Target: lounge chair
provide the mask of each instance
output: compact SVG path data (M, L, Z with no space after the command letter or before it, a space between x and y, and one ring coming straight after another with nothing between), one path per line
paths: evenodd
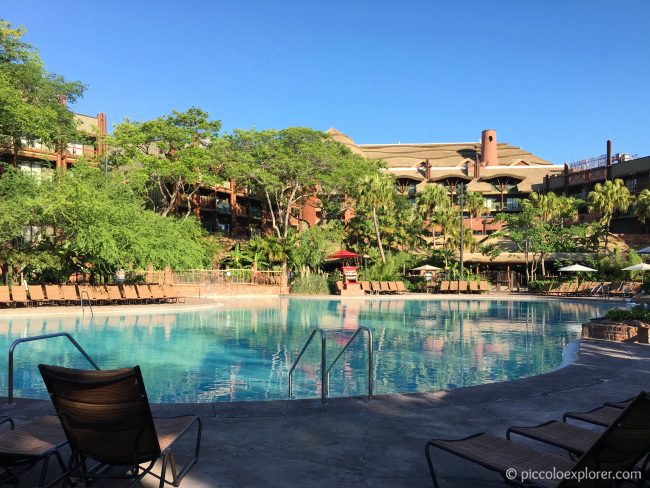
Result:
M9 287L7 286L0 286L0 304L7 306L11 306L12 302Z
M40 305L47 302L43 289L40 285L29 285L28 292L31 300L35 305Z
M80 301L76 285L62 285L61 290L65 302L71 305L78 304Z
M402 281L396 281L395 284L397 289L397 293L399 294L403 294L408 293L408 291Z
M385 294L391 294L392 292L389 285L387 281L381 281L380 284L380 289L381 289L380 293Z
M469 291L472 293L478 293L480 292L479 287L479 283L475 281L471 281L470 283L469 281Z
M382 290L379 282L374 281L372 282L371 283L371 288L374 294L380 294Z
M604 405L585 412L566 412L563 416L563 422L565 422L569 419L576 420L587 423L606 427L610 425L616 418L620 412L620 407L609 405Z
M28 297L26 289L19 285L11 287L11 293L14 306L18 304L29 306L31 302Z
M145 285L149 288L152 299L155 303L163 303L167 301L165 294L160 286L161 285Z
M136 303L140 301L140 297L139 297L134 285L123 285L123 290L125 301L128 303Z
M439 292L442 293L448 293L450 289L450 282L448 281L441 281L440 284Z
M50 459L54 456L63 473L67 470L58 449L68 443L58 418L54 416L44 416L36 419L24 425L17 428L11 419L5 417L0 423L11 422L11 430L0 433L0 466L4 472L0 476L0 484L11 483L17 484L21 475L33 468L39 461L43 461L38 487L44 486ZM50 482L49 486L60 480L62 476Z
M112 285L114 286L107 286L107 290L108 298L112 303L119 304L123 303L125 300L122 296L121 292L118 286L116 285Z
M488 282L489 281L481 280L479 283L479 288L480 292L489 292L490 290L490 286Z
M390 282L388 282L388 287L390 291L391 294L397 294L398 292L396 282L392 281Z
M467 293L468 291L468 282L466 281L459 281L458 284L458 292L461 293Z
M68 369L40 364L39 369L60 420L72 452L69 468L65 474L65 482L75 479L91 482L102 478L117 479L131 479L133 485L150 473L160 480L160 488L166 483L178 486L185 475L198 460L202 428L200 418L192 416L153 419L141 372L139 367L100 371ZM193 458L178 472L172 453L176 441L194 426L198 429ZM151 472L158 459L163 460L159 476ZM97 462L100 469L86 469L86 459ZM122 467L117 474L101 469L109 466ZM173 482L166 480L168 467L172 470Z
M343 282L341 281L337 281L336 284L336 289L339 295L342 295L343 287ZM143 297L140 294L141 298Z
M624 410L618 409L619 414L613 423L598 436L592 444L588 446L577 461L551 453L539 451L524 445L486 433L477 434L464 439L452 440L431 439L424 448L434 487L439 488L431 456L431 447L438 448L478 464L501 475L506 483L521 486L529 484L540 487L562 487L575 486L569 478L561 481L540 479L522 480L521 474L530 471L557 471L577 473L586 469L615 473L632 470L635 464L646 455L650 446L650 396L643 391ZM516 479L510 479L506 474L510 470L514 470Z
M52 304L61 304L65 302L61 289L59 285L45 285L45 290L47 297L48 302Z
M450 281L449 286L449 292L452 293L458 293L459 291L459 284L457 280L452 280L454 281Z
M367 281L359 281L361 288L364 292L364 293L368 294L372 293L372 291L370 287L370 283Z
M185 303L186 297L181 293L179 293L178 288L166 285L162 285L163 290L166 298L174 303Z

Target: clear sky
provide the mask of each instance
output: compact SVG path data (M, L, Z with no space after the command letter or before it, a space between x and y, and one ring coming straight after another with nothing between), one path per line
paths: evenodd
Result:
M326 130L333 125L359 143L435 142L479 141L482 129L496 128L498 140L520 146L556 163L605 153L605 139L612 138L615 151L650 155L650 0L481 0L415 1L211 0L116 0L98 1L3 0L0 16L29 30L26 39L38 47L49 70L86 83L89 91L73 109L86 114L107 113L109 125L128 117L139 121L196 105L222 121L225 131L238 127L277 128L300 125Z

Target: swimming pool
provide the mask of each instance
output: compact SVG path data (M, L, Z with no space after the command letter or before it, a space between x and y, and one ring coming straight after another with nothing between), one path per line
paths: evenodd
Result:
M151 402L200 402L287 399L288 371L314 326L328 328L328 358L333 359L357 326L369 326L374 333L375 394L431 391L514 379L544 373L560 367L564 345L580 336L580 324L605 313L611 304L558 301L529 301L504 299L456 300L351 300L283 298L225 299L214 308L174 313L127 315L97 315L93 317L40 316L0 319L0 360L6 365L8 348L15 338L63 331L71 333L103 370L140 364ZM20 344L15 353L15 396L46 399L45 389L36 366L39 362L87 369L87 363L64 338ZM367 339L362 334L341 358L331 373L330 396L364 395L367 391ZM314 340L294 373L294 394L296 398L318 397L320 381L320 344ZM7 377L0 377L0 393L6 395Z

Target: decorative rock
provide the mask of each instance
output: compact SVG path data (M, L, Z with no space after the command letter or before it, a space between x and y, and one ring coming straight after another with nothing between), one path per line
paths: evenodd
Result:
M616 321L604 318L596 318L582 325L582 338L598 339L619 342L632 342L648 344L650 324L637 320L630 320Z

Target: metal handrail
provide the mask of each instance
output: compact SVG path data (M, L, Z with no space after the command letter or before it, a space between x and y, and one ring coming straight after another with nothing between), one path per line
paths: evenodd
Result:
M329 375L332 368L354 340L358 336L360 332L365 331L368 336L368 401L372 401L373 389L373 341L371 329L365 326L359 326L355 332L344 346L326 371L327 377L327 383L328 389L330 384ZM329 395L329 389L328 391L328 397Z
M95 317L94 316L94 312L92 307L92 303L90 299L88 291L82 290L84 291L80 291L80 303L82 310L82 316L85 312L84 302L83 297L85 293L87 301L87 302L91 312L91 316Z
M68 332L61 332L15 339L9 348L8 361L8 398L7 405L13 405L13 379L14 368L13 357L15 348L21 343L58 337L66 337L79 351L84 357L96 370L101 370L98 366L80 345Z
M289 400L293 395L293 373L303 355L317 332L320 332L321 340L321 377L322 381L321 392L321 402L325 404L329 393L329 376L332 368L347 349L360 332L365 331L368 335L368 401L372 401L373 387L373 347L372 332L370 328L363 326L359 326L355 332L327 369L326 365L327 361L326 354L326 343L327 341L325 331L330 329L313 328L309 336L297 358L294 362L289 372Z

